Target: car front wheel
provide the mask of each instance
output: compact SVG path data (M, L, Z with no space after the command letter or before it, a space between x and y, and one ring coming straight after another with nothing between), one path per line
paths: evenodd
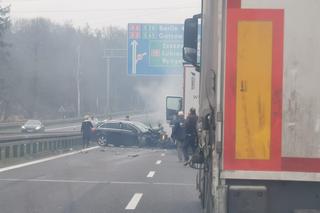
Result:
M102 135L100 135L97 140L98 145L101 146L106 146L107 144L107 140L106 136Z

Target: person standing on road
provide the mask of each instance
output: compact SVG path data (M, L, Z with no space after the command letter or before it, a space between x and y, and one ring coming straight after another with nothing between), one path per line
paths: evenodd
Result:
M179 113L178 111L178 115L174 122L174 127L173 125L172 131L171 138L175 141L177 148L179 162L182 162L183 158L183 146L185 139L185 123L184 114L181 110Z
M93 126L89 116L85 116L85 120L82 123L81 127L82 139L83 139L82 142L82 148L84 149L89 147L89 142L91 137L92 131ZM86 152L87 154L87 151Z
M198 117L194 108L191 108L186 120L185 127L186 135L183 151L185 162L186 165L189 161L189 152L188 154L189 147L190 147L192 151L192 155L195 152L197 144L197 125Z

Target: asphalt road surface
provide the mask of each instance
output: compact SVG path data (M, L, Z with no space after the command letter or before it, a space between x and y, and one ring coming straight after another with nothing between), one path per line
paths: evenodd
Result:
M118 213L124 212L151 213L196 213L201 212L200 202L195 187L195 181L196 171L183 165L177 161L176 152L171 150L109 147L105 149L98 147L92 147L87 154L76 152L29 163L7 168L0 169L0 200L1 212L10 213Z

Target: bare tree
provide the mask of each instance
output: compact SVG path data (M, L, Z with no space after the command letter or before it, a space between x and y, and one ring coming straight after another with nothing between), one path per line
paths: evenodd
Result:
M61 117L61 112L58 110L63 106L65 116L69 117L76 116L77 102L77 75L76 70L79 69L80 88L81 100L81 114L85 114L89 113L100 114L105 112L106 98L106 70L107 72L106 62L103 55L105 49L125 49L127 41L127 31L114 27L108 27L101 30L94 30L87 26L82 29L77 29L69 24L59 25L45 19L38 18L30 20L20 20L12 24L11 30L6 34L6 38L12 45L10 52L11 56L8 61L10 66L10 71L7 76L12 83L7 85L7 90L10 94L10 112L7 112L12 116L18 116L28 118L35 118L48 119ZM137 108L138 101L138 95L134 91L135 84L137 83L136 79L127 76L126 58L112 60L110 77L111 82L116 82L110 86L111 101L110 105L113 111L122 111L131 110ZM78 50L80 46L81 51L78 68Z
M10 11L10 7L2 7L0 4L0 119L7 119L9 111L10 100L9 100L7 92L8 92L7 84L8 80L8 65L9 67L8 58L9 56L8 49L10 45L6 42L3 39L5 32L9 29L10 25L10 19L9 15Z

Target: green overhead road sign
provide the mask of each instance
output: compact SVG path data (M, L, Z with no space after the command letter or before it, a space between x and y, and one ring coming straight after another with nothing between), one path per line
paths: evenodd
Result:
M133 75L177 75L182 74L182 66L183 62L182 58L183 38L183 24L128 24L128 74Z

